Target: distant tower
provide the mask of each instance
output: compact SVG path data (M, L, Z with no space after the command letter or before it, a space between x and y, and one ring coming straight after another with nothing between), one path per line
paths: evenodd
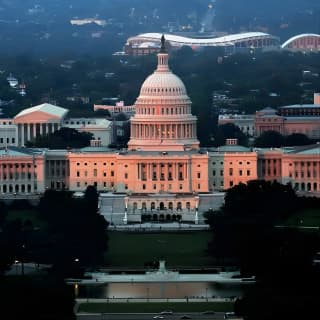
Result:
M191 102L188 96L184 85L180 78L173 74L169 68L168 61L169 57L165 45L165 39L163 35L161 38L161 48L158 54L158 64L157 68L144 82L140 90L140 94L135 103L136 111L135 116L131 118L131 136L128 145L128 149L147 150L178 151L182 151L188 149L199 149L199 141L197 140L196 127L197 118L191 114Z

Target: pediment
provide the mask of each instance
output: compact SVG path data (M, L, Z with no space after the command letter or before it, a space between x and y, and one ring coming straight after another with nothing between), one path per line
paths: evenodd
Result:
M16 116L14 119L14 123L18 124L19 123L32 123L36 122L40 123L53 122L51 121L57 122L57 120L61 120L61 117L50 114L45 112L40 111L36 111L30 113L19 116Z

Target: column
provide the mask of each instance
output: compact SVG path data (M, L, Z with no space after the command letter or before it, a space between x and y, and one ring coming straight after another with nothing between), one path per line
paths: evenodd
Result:
M47 123L45 124L46 130L46 135L49 134L49 123Z
M176 163L174 163L174 176L173 177L176 181L178 178L178 172L177 168L178 164Z
M35 139L37 135L36 128L37 124L35 123L33 123L33 139Z
M40 123L40 134L42 137L43 133L43 125L44 124Z
M27 140L30 141L31 139L31 124L29 124L31 123L27 124Z
M25 144L24 129L24 124L21 124L21 146L24 146Z
M188 163L185 163L184 166L185 180L188 178Z
M147 178L146 176L148 182L149 181L151 180L150 169L150 163L148 163L146 164L147 168Z

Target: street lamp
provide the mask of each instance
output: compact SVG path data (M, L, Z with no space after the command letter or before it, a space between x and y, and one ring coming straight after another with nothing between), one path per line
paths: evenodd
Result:
M14 263L15 263L15 267L16 275L18 274L18 266L19 260L15 260Z

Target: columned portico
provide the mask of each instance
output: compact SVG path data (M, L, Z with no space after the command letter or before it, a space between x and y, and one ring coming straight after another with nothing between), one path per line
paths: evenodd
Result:
M21 137L18 141L19 146L24 146L26 142L35 139L40 135L52 133L60 128L66 114L67 114L68 110L60 107L45 103L41 105L29 108L22 111L14 118L14 122L19 128L19 136Z

